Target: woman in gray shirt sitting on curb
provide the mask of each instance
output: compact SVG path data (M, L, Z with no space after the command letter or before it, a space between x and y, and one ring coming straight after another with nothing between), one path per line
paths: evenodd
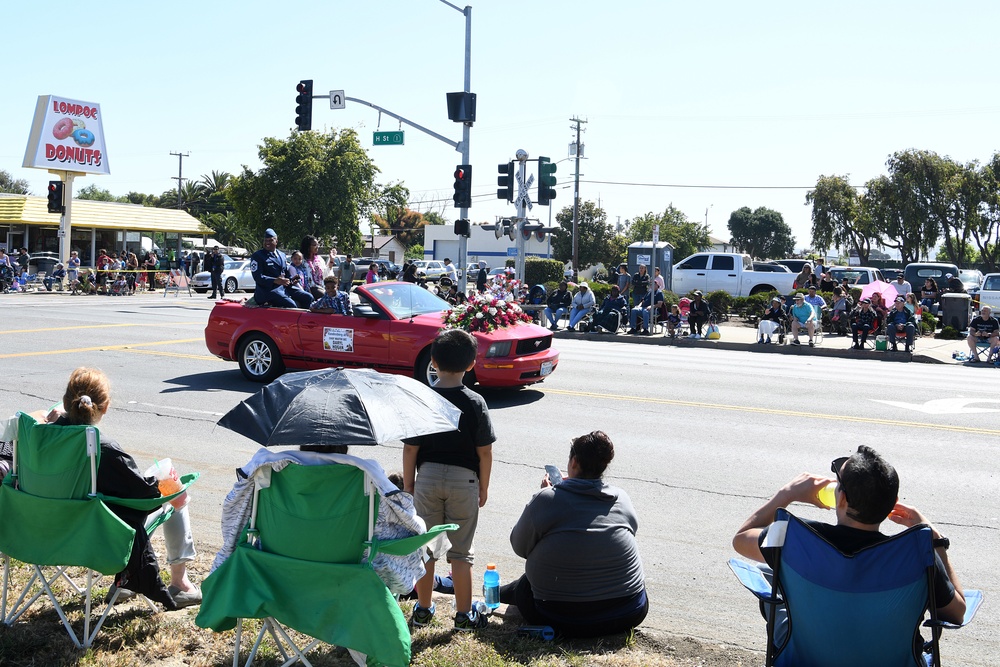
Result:
M529 502L513 529L510 538L514 553L526 559L525 574L515 581L500 588L500 602L517 606L527 623L551 626L563 636L572 637L609 635L631 630L645 619L648 608L642 565L635 538L638 523L636 513L626 492L605 483L601 476L614 456L614 445L603 431L595 431L575 439L571 445L566 477L553 486L546 474L540 491Z

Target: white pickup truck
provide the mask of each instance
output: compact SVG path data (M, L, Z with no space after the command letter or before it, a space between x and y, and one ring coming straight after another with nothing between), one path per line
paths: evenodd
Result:
M746 296L775 290L785 295L792 291L795 274L774 272L756 272L752 269L753 263L749 254L705 252L691 255L674 266L672 273L672 292L683 295L697 289L706 294L713 291L722 290L734 296Z
M979 300L981 305L987 305L991 306L993 312L993 316L1000 314L1000 273L990 273L985 276L979 294Z

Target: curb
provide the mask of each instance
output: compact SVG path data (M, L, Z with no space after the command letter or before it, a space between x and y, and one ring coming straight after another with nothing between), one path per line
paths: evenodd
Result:
M933 364L944 364L948 363L928 355L903 352L839 349L832 348L784 345L760 345L756 343L742 343L718 340L678 338L672 339L662 335L639 336L626 334L604 334L560 331L552 332L555 339L573 339L685 348L710 347L717 349L769 354L781 354L801 356L815 356L854 359L865 359L894 362L911 362Z

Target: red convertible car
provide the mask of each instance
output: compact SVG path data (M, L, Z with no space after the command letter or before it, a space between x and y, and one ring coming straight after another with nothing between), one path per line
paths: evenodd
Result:
M215 305L205 330L206 345L211 353L225 360L237 360L245 377L256 382L270 382L286 369L305 370L334 366L373 368L382 372L406 374L432 385L436 383L436 374L430 363L430 345L443 326L442 313L450 308L447 303L425 289L406 282L380 282L357 287L352 294L353 316L314 313L299 309L248 307L236 302L222 301ZM487 387L515 387L542 381L557 367L559 355L552 347L552 332L536 325L523 323L486 334L475 333L480 348L474 370L466 376L469 383L476 382Z

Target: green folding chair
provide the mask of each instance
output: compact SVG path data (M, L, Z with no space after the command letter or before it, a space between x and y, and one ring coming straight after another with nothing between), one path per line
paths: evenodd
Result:
M233 666L239 665L243 618L263 619L263 624L245 664L251 666L265 634L271 636L286 662L283 667L299 662L311 667L305 654L321 641L367 655L368 664L406 667L411 661L410 633L397 601L370 565L377 554L405 555L416 551L443 531L458 529L453 523L434 527L424 534L392 541L379 541L373 537L379 499L376 487L366 472L351 465L306 466L292 463L279 471L263 468L257 470L250 522L233 554L202 583L203 601L196 619L197 625L220 632L236 628ZM281 624L314 638L312 642L299 649Z
M92 426L63 426L37 422L28 414L18 413L11 471L0 486L0 550L3 555L3 579L2 600L3 622L9 626L14 624L30 606L44 595L48 597L77 648L86 648L91 645L118 598L121 589L115 589L104 611L91 630L94 575L114 575L126 568L136 532L107 507L108 503L150 512L181 494L198 477L197 473L182 477L182 490L170 496L151 499L125 499L106 496L97 492L97 473L100 462L99 430ZM78 637L51 585L63 577L75 593L85 595L83 633ZM9 610L7 604L11 578L11 558L31 565L32 575ZM86 584L82 586L72 581L66 572L69 567L86 567ZM45 574L45 567L55 568L52 574ZM152 529L170 515L165 513Z

